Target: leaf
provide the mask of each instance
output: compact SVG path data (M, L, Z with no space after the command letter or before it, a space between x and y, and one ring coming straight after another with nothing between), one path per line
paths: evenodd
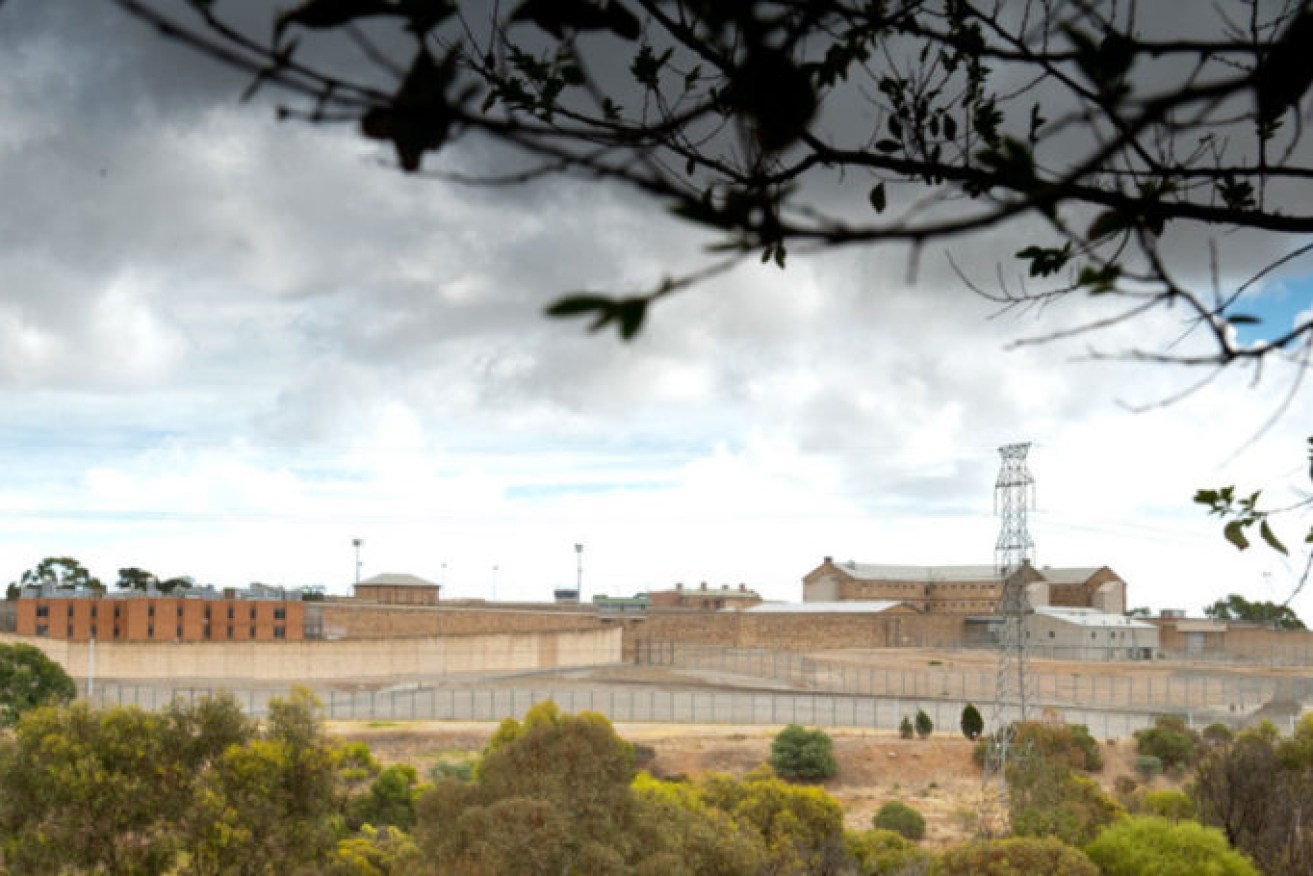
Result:
M869 201L877 213L882 213L887 206L885 184L882 182L872 188L868 196Z
M582 293L564 297L551 304L545 310L546 315L553 317L570 317L584 314L599 310L607 310L614 306L613 299L594 294Z
M1249 542L1244 532L1244 521L1236 520L1226 524L1223 531L1224 537L1238 549L1243 551L1249 548Z
M1106 210L1095 218L1089 227L1087 234L1088 239L1092 242L1119 232L1127 228L1128 224L1125 218L1118 210Z
M890 153L902 150L902 145L899 141L890 139L883 139L875 142L875 148L882 152Z
M784 269L786 261L787 251L783 244L777 244L774 249L774 259L777 265L780 269Z
M1226 316L1226 321L1233 325L1244 325L1259 324L1262 320L1256 316L1248 314L1232 314Z
M648 300L644 298L629 298L618 303L616 309L618 316L620 334L623 340L630 340L637 335L645 319Z
M1276 43L1259 55L1260 61L1254 80L1257 100L1257 118L1261 126L1272 123L1289 108L1297 104L1313 83L1313 64L1309 64L1309 47L1313 40L1313 9L1305 5Z
M508 18L509 22L527 22L535 25L558 39L565 39L568 33L601 30L607 30L629 41L637 39L641 30L641 24L634 14L614 0L604 3L599 3L592 0L524 0Z
M1275 535L1271 529L1267 520L1263 519L1260 523L1260 534L1263 539L1271 548L1284 555L1288 555L1288 550L1280 540Z
M398 8L385 0L308 0L298 6L278 16L275 27L275 44L286 27L294 24L313 29L324 29L338 27L364 17L384 15L395 16L400 14Z

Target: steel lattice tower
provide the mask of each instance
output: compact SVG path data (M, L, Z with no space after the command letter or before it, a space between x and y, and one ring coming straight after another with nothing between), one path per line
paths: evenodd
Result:
M1006 768L1014 739L1014 722L1026 720L1034 695L1028 670L1028 643L1025 620L1030 612L1026 591L1024 567L1032 559L1034 544L1027 527L1027 511L1034 503L1034 479L1026 465L1030 443L1016 443L1000 447L1001 466L995 487L995 512L1002 519L996 546L996 570L1003 582L999 611L1003 618L996 678L996 690L989 731L995 742L986 759L984 774L985 800L982 809L982 831L989 834L1001 833L1006 829L1007 797Z

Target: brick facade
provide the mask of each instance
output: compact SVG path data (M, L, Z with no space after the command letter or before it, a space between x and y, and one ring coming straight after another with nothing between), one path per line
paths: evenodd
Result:
M62 597L54 595L20 598L16 607L16 632L21 635L86 642L94 636L98 640L134 642L169 641L267 641L304 639L305 622L304 605L300 600L246 599L210 599L164 596L90 597Z

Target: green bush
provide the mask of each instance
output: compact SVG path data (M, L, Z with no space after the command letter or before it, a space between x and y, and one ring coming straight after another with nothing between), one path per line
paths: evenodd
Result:
M899 801L891 801L884 804L872 818L873 828L892 831L909 840L918 841L925 837L925 819L917 810Z
M1134 759L1133 766L1137 774L1146 782L1150 781L1162 773L1163 769L1163 763L1159 757L1151 755L1139 755Z
M1043 876L1100 876L1094 863L1079 850L1052 838L1013 837L995 840L978 840L951 847L944 852L931 870L932 876Z
M809 781L820 781L834 776L838 768L834 758L832 740L823 730L809 730L792 723L778 733L772 743L769 762L776 774L782 778Z
M915 843L892 831L879 829L863 831L849 831L845 833L845 847L848 855L857 865L857 872L864 876L922 876L929 873L933 860L932 856L918 847Z
M1234 737L1234 733L1228 725L1219 722L1215 722L1205 727L1201 734L1203 740L1211 745L1219 747L1230 744Z
M1174 822L1194 819L1197 814L1197 806L1191 797L1183 791L1170 789L1146 792L1138 802L1138 813L1160 817Z
M965 738L971 741L977 741L983 733L984 723L981 714L974 704L968 703L963 709L960 721L961 730Z
M915 733L919 738L924 739L929 737L933 731L933 722L924 710L918 709L916 713L914 724Z
M902 739L909 739L913 738L915 732L912 721L908 716L904 716L901 721L899 727L899 734Z
M433 764L429 771L430 779L435 782L445 778L451 778L463 783L468 783L473 780L477 761L471 758L458 760L444 759Z
M1222 831L1190 821L1175 823L1163 818L1147 816L1124 819L1106 830L1086 847L1087 855L1098 865L1101 876L1140 876L1145 873L1160 876L1192 876L1197 873L1212 876L1258 876L1259 872L1245 856L1230 847Z
M1035 751L1051 761L1071 768L1095 773L1103 768L1103 761L1099 743L1091 735L1084 724L1051 724L1039 722L1023 722L1012 724L1013 744L1015 748ZM978 766L982 766L996 742L992 734L981 739L973 751L973 760Z
M1186 725L1184 720L1178 716L1161 716L1155 722L1154 726L1137 731L1135 735L1138 754L1156 756L1165 768L1188 767L1196 761L1198 756L1199 736Z

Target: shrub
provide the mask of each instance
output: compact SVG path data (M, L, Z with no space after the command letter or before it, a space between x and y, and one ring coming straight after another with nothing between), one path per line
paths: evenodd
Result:
M832 740L823 730L809 730L791 723L778 733L772 743L769 762L777 775L783 778L810 781L819 781L832 777L837 771L837 765L832 752Z
M1150 781L1162 773L1163 768L1163 764L1160 758L1152 755L1139 755L1134 759L1133 766L1137 774L1146 782Z
M1106 830L1086 847L1087 854L1098 866L1102 876L1139 876L1143 874L1160 874L1170 876L1206 873L1212 876L1258 876L1259 872L1245 856L1230 847L1221 831L1190 821L1174 823L1162 818L1147 816L1128 818Z
M983 733L984 726L983 719L978 709L973 704L969 703L963 709L960 722L961 730L965 738L971 741L977 741Z
M916 735L922 739L928 738L933 731L933 722L924 710L918 708L915 718L914 727Z
M884 804L872 818L873 828L892 831L909 840L918 841L925 837L925 821L923 816L915 809L899 801L891 801Z
M929 873L933 858L913 842L890 830L873 829L865 831L848 831L845 835L845 847L848 854L858 865L858 872L864 876L924 876Z
M1062 764L1048 760L1033 753L1010 762L1007 775L1009 790L1009 814L1013 832L1020 836L1053 837L1074 846L1079 846L1093 839L1103 829L1126 815L1123 807L1106 795L1094 780L1076 773Z
M904 716L901 721L899 727L899 734L902 739L909 739L913 738L915 731L911 720L908 716Z
M1228 745L1234 739L1234 734L1230 727L1220 722L1216 722L1205 727L1201 734L1203 740L1213 746L1218 747Z
M1024 722L1012 724L1014 748L1033 750L1051 761L1075 769L1091 772L1102 770L1103 762L1098 741L1093 738L1085 725L1077 724L1070 725L1035 722ZM983 766L996 741L992 734L981 739L973 751L973 759L978 766Z
M444 778L451 778L463 783L470 783L474 777L476 762L472 758L458 760L444 759L434 763L430 769L429 774L432 781L436 782Z
M931 871L932 876L1020 876L1024 874L1043 874L1047 876L1100 876L1094 863L1079 850L1052 838L1037 838L1015 837L995 840L978 840L951 847L944 852Z
M1161 716L1155 722L1154 726L1140 730L1135 733L1138 754L1158 757L1164 767L1187 767L1197 760L1199 736L1187 727L1183 719L1178 716Z
M1143 814L1161 817L1173 822L1194 819L1197 814L1196 803L1184 792L1173 788L1146 792L1138 802L1138 811Z

